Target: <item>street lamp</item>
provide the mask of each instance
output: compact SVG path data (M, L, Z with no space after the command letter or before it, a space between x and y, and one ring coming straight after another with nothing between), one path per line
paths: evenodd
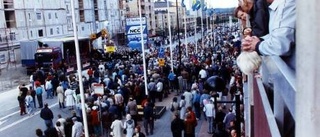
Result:
M178 66L180 70L181 66L181 49L180 45L181 43L180 38L180 34L179 21L178 14L179 16L178 5L178 0L176 0L176 8L177 16L176 14L177 20L176 18L177 22L177 26L178 30L177 29L178 37L178 46L179 50L178 48L179 52L179 66Z

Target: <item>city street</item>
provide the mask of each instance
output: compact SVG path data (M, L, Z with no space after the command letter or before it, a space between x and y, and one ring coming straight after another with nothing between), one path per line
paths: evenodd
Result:
M46 128L43 120L39 117L40 109L36 108L34 115L30 115L26 114L27 115L20 116L17 98L19 92L18 85L14 88L9 90L1 91L0 96L1 103L0 104L1 111L0 112L0 137L13 137L24 136L28 137L35 136L35 129L39 128L45 130ZM153 137L162 137L164 133L171 134L170 128L167 124L171 122L171 114L168 109L159 121L158 119L155 124L155 132ZM57 121L57 115L60 114L65 118L71 116L71 110L67 109L59 109L57 102L57 98L55 97L52 99L45 99L47 93L43 93L43 101L48 103L50 107L54 114L54 118L53 122ZM197 129L197 133L203 133L199 131L204 130L203 135L197 135L200 137L207 137L206 130L206 126L201 125L202 121L199 121ZM169 106L170 101L174 95L172 94L162 102L157 103L156 105ZM194 36L188 38L188 42L194 41ZM200 38L201 34L196 34L197 38ZM172 46L176 46L175 42ZM86 74L84 70L82 74ZM183 43L184 41L182 38L181 40ZM141 124L143 123L138 123Z

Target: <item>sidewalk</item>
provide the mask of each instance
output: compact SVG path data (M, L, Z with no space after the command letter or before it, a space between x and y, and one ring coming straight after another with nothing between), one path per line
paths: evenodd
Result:
M7 67L6 69L7 64L6 63L5 68L1 69L0 80L0 93L13 89L17 87L21 84L25 84L28 85L29 83L29 77L26 72L26 68L22 67L21 64L16 64L16 67L14 64L10 64L7 70Z

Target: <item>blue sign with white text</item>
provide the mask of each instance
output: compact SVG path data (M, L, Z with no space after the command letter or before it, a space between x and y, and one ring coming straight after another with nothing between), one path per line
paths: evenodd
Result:
M140 51L142 51L141 43L142 39L141 36L141 32L143 32L143 36L144 44L147 44L148 36L147 21L145 17L140 18L142 19L138 18L127 18L126 21L126 31L128 43L128 46L132 49L136 49ZM140 25L141 23L142 21L142 26Z

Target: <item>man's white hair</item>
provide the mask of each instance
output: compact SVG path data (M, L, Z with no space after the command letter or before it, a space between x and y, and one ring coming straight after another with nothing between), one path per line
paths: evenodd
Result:
M250 74L251 74L260 67L262 59L261 58L255 51L251 52L242 51L240 55L237 58L237 64L240 69L243 73L247 75Z

